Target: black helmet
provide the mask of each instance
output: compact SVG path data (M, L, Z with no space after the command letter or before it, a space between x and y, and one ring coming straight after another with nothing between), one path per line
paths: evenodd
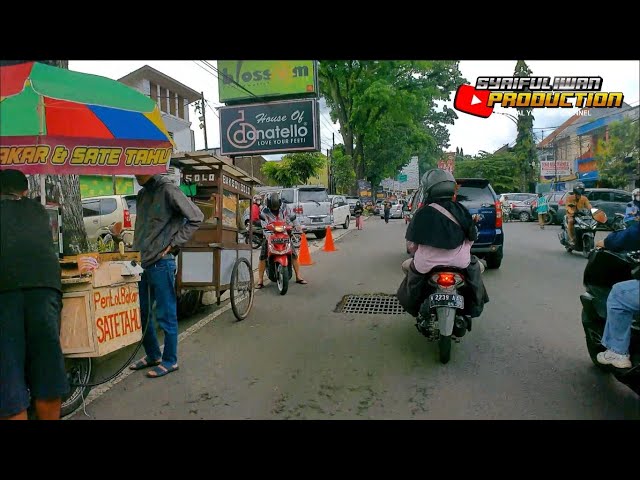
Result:
M579 182L575 184L573 188L573 193L576 194L580 195L584 195L585 191L585 187L583 183L581 182Z
M267 201L267 208L276 215L278 213L281 207L281 200L280 196L278 192L273 192L268 196Z
M452 199L455 193L456 183L454 176L448 171L440 169L429 169L423 176L421 180L422 187L424 192L425 200L429 202L439 199Z

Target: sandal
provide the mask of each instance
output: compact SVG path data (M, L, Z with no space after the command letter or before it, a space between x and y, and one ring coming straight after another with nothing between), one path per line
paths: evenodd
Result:
M154 368L148 372L147 372L146 376L150 378L156 378L161 377L179 369L178 364L168 367L168 368L161 364L160 364Z
M296 282L297 284L301 284L305 285L309 283L306 280L302 279L297 279Z
M152 362L150 362L149 363L147 355L141 359L135 362L129 366L130 371L131 370L139 370L159 365L161 364L161 359L156 360Z
M262 283L258 283L255 288L256 289L260 289L264 288L264 284Z

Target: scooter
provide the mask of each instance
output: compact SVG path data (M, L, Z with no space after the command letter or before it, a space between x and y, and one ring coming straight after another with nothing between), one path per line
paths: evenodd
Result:
M293 227L287 224L283 221L273 221L266 226L265 231L267 243L267 251L266 270L269 280L276 283L280 295L285 295L288 290L289 281L293 274L293 252L291 236ZM292 222L296 217L293 215L290 218ZM265 220L265 217L261 215L261 219Z
M599 369L612 373L616 379L630 388L640 396L640 315L635 318L631 328L630 353L633 368L627 369L618 369L614 367L600 364L597 360L597 354L606 349L601 343L606 321L607 311L606 304L608 296L614 284L634 278L640 278L640 251L625 253L616 253L605 249L597 248L590 257L584 272L583 281L586 292L580 295L580 300L582 304L582 323L585 334L588 353L592 361Z
M568 227L568 215L565 215L561 230L558 234L559 240L569 254L573 251L581 252L586 259L595 247L595 234L599 224L607 225L607 215L601 210L593 208L590 211L586 209L577 211L574 217L574 225L575 243L572 245L569 240Z

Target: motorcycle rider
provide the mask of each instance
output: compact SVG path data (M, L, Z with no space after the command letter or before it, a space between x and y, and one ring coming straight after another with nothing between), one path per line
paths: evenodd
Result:
M266 204L260 213L267 219L262 221L262 227L264 232L268 232L266 228L268 224L274 221L285 221L288 225L292 225L298 230L300 225L297 219L292 222L290 219L291 213L285 203L281 201L279 192L272 192L266 199ZM265 235L263 241L259 261L259 282L255 288L260 289L264 287L263 279L266 268L266 262L268 254L267 247L267 239ZM309 283L301 277L299 269L298 252L292 243L292 263L296 278L296 283L301 284Z
M574 185L572 192L567 196L566 203L567 230L569 238L569 243L571 246L575 245L575 230L574 226L575 218L574 219L576 213L581 210L586 209L590 210L592 207L588 199L584 194L585 190L585 185L581 182L579 182Z
M445 266L468 270L467 283L473 294L469 307L475 312L480 312L484 304L489 301L485 288L480 275L484 268L484 264L471 255L471 247L479 235L476 223L479 219L478 215L472 216L465 206L454 199L457 186L454 176L448 171L440 169L431 169L424 173L421 182L424 195L424 206L416 211L406 231L407 250L414 256L403 262L402 269L408 276L415 272L422 275L428 274L434 267ZM422 292L414 291L409 285L409 290L398 296L406 311L412 311L416 305L422 303Z
M624 218L624 222L627 227L629 227L635 222L640 222L640 188L637 188L632 191L632 201L627 204Z
M607 350L597 354L597 361L604 365L611 365L617 368L630 368L632 364L629 353L629 347L631 336L631 327L634 317L640 313L640 278L615 283L607 299L607 319L601 343ZM597 242L596 246L616 252L635 251L640 250L640 222L635 222L629 228L609 234L604 240Z

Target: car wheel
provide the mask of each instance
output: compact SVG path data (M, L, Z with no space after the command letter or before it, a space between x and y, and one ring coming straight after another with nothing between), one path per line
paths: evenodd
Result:
M326 231L318 231L314 233L317 239L321 239L325 238L326 234Z
M492 269L499 269L501 265L503 257L503 253L502 251L494 253L488 254L487 255L485 259L487 264L487 268Z
M350 217L348 215L345 220L345 224L344 222L343 227L344 229L348 229L350 221Z
M529 221L531 217L529 213L527 212L521 212L519 215L519 220L522 222L527 222Z

